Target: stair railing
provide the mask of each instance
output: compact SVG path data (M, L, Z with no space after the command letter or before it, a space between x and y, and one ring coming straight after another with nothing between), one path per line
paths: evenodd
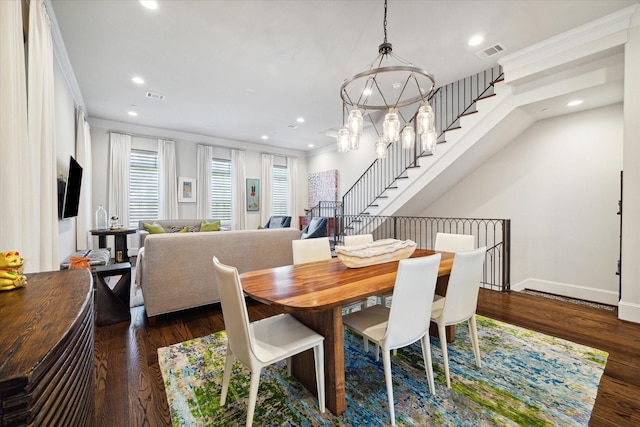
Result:
M343 215L340 221L341 227L337 241L341 244L345 235L364 234L372 234L375 240L386 239L413 240L419 249L433 249L437 233L448 233L474 235L475 247L487 247L483 280L483 288L506 292L510 290L510 258L511 224L509 219L471 218L416 217L402 216L348 215ZM343 226L350 223L352 226Z
M430 154L423 153L419 144L415 144L413 150L403 149L400 141L387 145L386 157L382 159L376 159L345 194L342 199L343 213L355 215L367 213L369 208L377 205L377 200L386 198L386 191L396 187L397 180L406 178L408 169L417 167L417 158ZM475 107L477 100L493 95L493 85L502 79L502 70L501 66L496 67L439 88L429 97L429 102L434 111L436 119L436 130L439 144L445 142L445 132L459 127L460 117L475 112Z

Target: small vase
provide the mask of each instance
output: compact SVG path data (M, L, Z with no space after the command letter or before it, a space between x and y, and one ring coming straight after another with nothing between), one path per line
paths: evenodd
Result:
M96 229L99 230L103 230L108 229L108 226L107 213L103 206L104 205L99 205L99 207L97 211L96 212Z

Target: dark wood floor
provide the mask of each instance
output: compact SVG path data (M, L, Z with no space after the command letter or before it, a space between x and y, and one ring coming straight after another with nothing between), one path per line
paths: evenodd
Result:
M95 331L96 389L96 426L170 426L170 416L157 359L157 348L169 345L224 329L223 319L218 304L207 308L160 317L154 327L147 326L143 306L132 309L132 322L99 327ZM600 386L590 425L595 426L640 426L640 325L618 320L615 312L542 297L514 292L507 294L481 290L479 299L478 314L607 351L609 358ZM275 310L258 303L249 302L249 311L252 320L274 314Z

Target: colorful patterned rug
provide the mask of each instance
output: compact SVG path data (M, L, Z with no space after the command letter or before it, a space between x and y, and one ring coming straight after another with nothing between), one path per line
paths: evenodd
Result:
M446 389L439 340L432 337L431 344L434 372L436 376L436 395L429 394L419 343L402 350L391 360L397 425L480 426L587 426L608 355L602 351L486 318L477 316L483 368L476 368L467 328L461 325L456 328L456 342L449 345L449 353L452 389ZM347 411L340 416L319 413L316 399L294 378L288 377L284 363L268 368L262 373L254 422L255 426L372 426L389 424L387 400L382 362L375 362L372 345L369 354L363 353L362 338L348 333L345 337L345 354ZM174 426L244 426L249 384L248 370L236 362L226 406L220 408L219 401L226 343L225 332L219 333L158 349L159 362Z

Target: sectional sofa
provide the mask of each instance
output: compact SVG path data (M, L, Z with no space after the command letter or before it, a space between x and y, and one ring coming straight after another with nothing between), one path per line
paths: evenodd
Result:
M151 234L144 239L144 249L137 260L136 285L141 287L147 316L150 324L154 324L156 316L220 302L219 295L213 269L212 259L214 255L223 263L237 268L240 273L255 270L293 264L292 247L291 242L300 238L300 230L291 228L256 230Z

